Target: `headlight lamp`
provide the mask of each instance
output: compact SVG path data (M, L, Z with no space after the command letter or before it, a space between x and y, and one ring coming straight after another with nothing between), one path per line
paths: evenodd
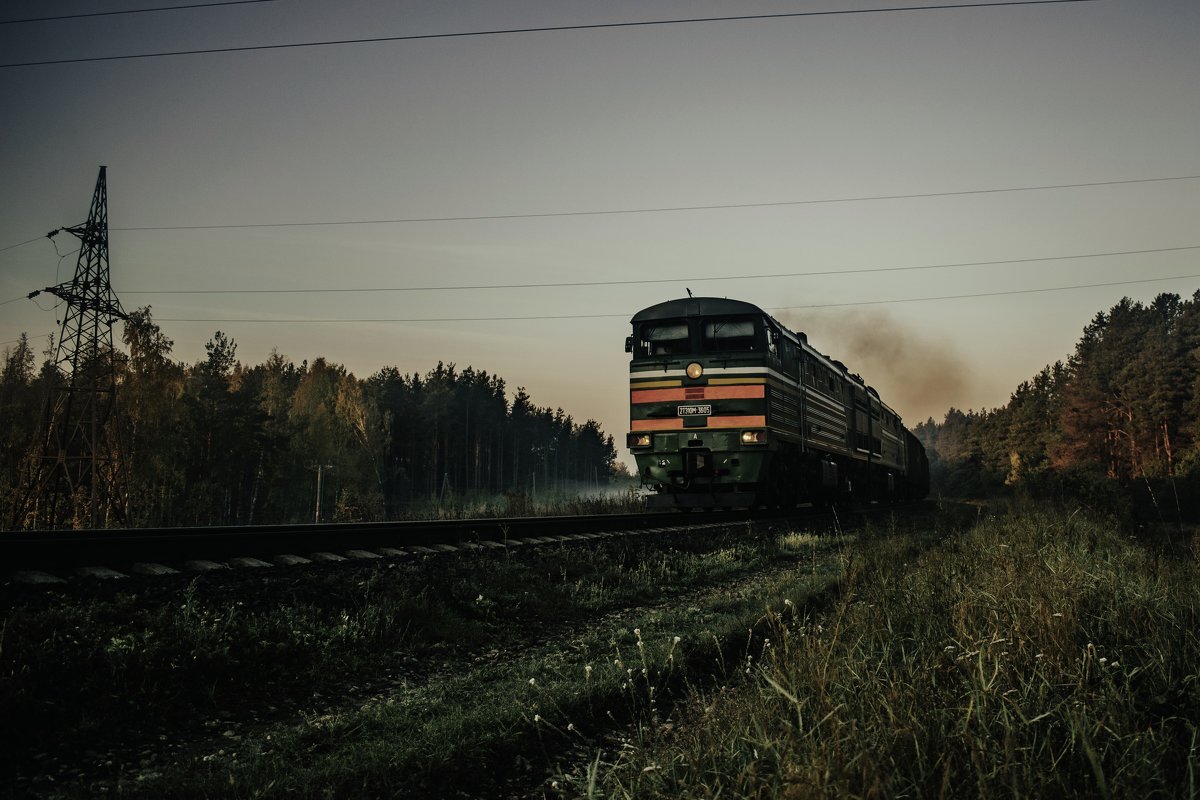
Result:
M701 364L697 362L690 362L686 368L686 373L687 377L694 380L700 378L703 374L703 368Z
M767 440L767 432L764 430L746 430L741 433L741 442L744 444L765 444Z
M652 443L652 434L648 433L640 433L632 432L627 435L627 445L629 448L642 447L650 447Z

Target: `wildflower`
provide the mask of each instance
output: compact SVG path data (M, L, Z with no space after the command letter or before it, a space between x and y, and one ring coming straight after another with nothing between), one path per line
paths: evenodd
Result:
M535 724L539 724L542 722L542 718L539 713L534 715L534 720Z
M1120 666L1120 662L1115 660L1114 660L1111 665L1112 668L1116 668Z
M577 729L576 728L573 723L569 723L567 727L567 730L573 732Z
M590 679L593 669L592 665L585 665L585 679Z
M672 644L674 645L678 645L681 641L681 637L677 635L673 638Z
M1106 664L1107 664L1108 659L1105 657L1100 657L1099 662L1102 666Z
M1056 612L1051 615L1056 618L1060 618L1064 615L1060 612Z
M536 679L534 678L530 678L528 682L531 687L536 685Z
M785 607L794 607L794 602L790 599L785 599L784 602Z
M641 633L640 628L635 628L633 631L634 635L640 639L641 635Z

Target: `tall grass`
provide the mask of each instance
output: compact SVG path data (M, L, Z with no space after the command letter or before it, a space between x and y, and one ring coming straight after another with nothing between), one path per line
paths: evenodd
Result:
M525 517L568 516L635 513L644 510L644 501L635 484L614 484L604 487L582 484L574 488L552 489L529 492L518 490L500 494L474 493L419 500L401 505L397 517L404 520L454 519L479 519Z
M918 554L916 537L861 538L849 561L844 593L827 613L805 616L786 606L771 615L767 642L751 643L757 664L744 683L693 693L670 736L653 735L575 778L580 795L622 797L1199 797L1200 789L1200 570L1194 550L1167 552L1135 542L1103 518L1028 509L982 520L970 533Z
M557 626L577 626L619 609L662 598L662 594L737 578L790 558L768 534L607 541L590 547L562 547L453 559L433 558L345 567L218 573L129 585L76 583L55 592L15 592L0 621L0 718L20 739L0 750L0 770L28 772L41 752L66 760L74 753L120 745L121 739L196 728L196 721L219 715L240 716L249 708L319 706L313 692L338 694L342 683L389 688L397 674L419 682L440 665L553 634ZM465 687L460 691L473 701L477 693Z

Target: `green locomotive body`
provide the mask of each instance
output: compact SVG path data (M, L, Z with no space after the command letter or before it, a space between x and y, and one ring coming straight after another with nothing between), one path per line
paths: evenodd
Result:
M794 333L753 304L726 298L686 298L657 304L635 314L625 350L630 353L630 430L627 443L636 460L642 483L652 489L651 507L735 507L857 500L886 502L924 497L928 490L928 465L922 445L863 380L810 346L804 333Z

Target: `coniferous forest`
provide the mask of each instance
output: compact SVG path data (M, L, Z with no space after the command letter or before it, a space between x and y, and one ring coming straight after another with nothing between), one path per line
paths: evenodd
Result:
M107 355L117 364L117 412L112 418L127 490L126 526L163 526L282 523L314 520L320 469L323 521L365 521L406 518L467 497L508 494L507 510L522 514L533 491L605 487L618 465L613 439L593 419L579 424L564 410L538 407L522 387L510 399L504 379L488 372L440 362L423 375L387 366L365 380L322 358L297 364L275 351L264 363L249 367L236 360L236 342L218 330L206 345L206 359L191 365L171 359L173 344L144 307L132 313L124 328L125 351ZM47 396L64 380L48 356L38 370L37 357L25 337L5 351L0 384L0 509L4 526L12 522L25 463L35 454Z
M343 521L403 518L455 497L508 494L510 509L519 513L534 490L603 485L622 471L612 438L592 419L580 424L562 410L538 407L522 387L510 399L504 379L488 372L440 363L423 375L386 367L364 380L321 358L297 364L277 352L255 367L237 362L235 341L218 331L206 345L206 359L190 365L171 359L172 343L144 308L132 313L123 331L126 351L113 354L118 366L119 433L131 526L217 525L306 521L314 519L318 467L324 484L322 519ZM985 495L1013 488L1126 498L1165 517L1200 513L1200 290L1190 299L1163 293L1147 305L1127 298L1091 319L1070 358L1046 367L1016 388L1005 406L976 412L951 408L940 423L930 419L913 428L929 452L935 492L956 497ZM0 520L11 521L24 463L36 450L47 395L64 380L47 357L39 369L37 356L24 337L5 351L0 380Z
M1164 292L1148 305L1127 298L1091 319L1068 361L1051 364L1017 387L1007 404L994 410L974 411L949 410L942 422L926 421L913 429L929 451L935 487L948 496L976 496L1009 487L1128 498L1165 519L1196 515L1200 490L1200 290L1189 300Z

